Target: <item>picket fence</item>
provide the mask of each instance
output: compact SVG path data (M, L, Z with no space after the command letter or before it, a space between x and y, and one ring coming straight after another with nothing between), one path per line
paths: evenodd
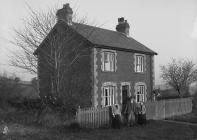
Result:
M146 102L146 116L148 120L152 119L153 120L158 120L178 115L186 114L191 112L192 110L192 98L181 98L179 99L172 99L157 101L150 101ZM104 127L109 127L111 123L110 107L105 107L103 108L82 108L84 109L79 108L76 115L77 122L79 123L81 127L95 128Z
M147 102L146 105L146 113L147 119L151 119L156 120L164 119L166 118L175 116L185 114L192 112L192 98L181 98L177 99L172 99L157 101L151 102Z
M82 127L94 128L105 127L109 127L110 123L109 107L97 108L91 107L93 108L82 108L84 109L79 108L76 115L77 121L80 125Z

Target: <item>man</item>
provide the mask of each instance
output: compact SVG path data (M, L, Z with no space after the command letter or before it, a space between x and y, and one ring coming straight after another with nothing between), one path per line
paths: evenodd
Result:
M127 126L131 126L135 124L135 113L134 115L136 107L135 100L133 96L130 97L128 97L126 104L126 106L124 110L124 114L127 114L125 115L126 117Z

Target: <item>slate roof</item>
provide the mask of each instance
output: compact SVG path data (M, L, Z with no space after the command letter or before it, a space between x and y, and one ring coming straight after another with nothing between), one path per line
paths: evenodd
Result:
M68 27L70 27L93 44L94 44L98 47L102 47L110 49L114 49L126 51L130 51L140 53L150 54L153 55L157 55L157 53L147 47L134 39L132 37L128 37L124 34L119 32L101 28L93 26L77 23L73 23L73 25L71 26ZM45 40L43 40L43 41L34 53L36 55L38 51L42 45ZM62 22L65 26L68 26L66 23ZM54 27L58 26L58 22Z
M92 43L96 45L97 45L116 48L130 51L134 51L151 54L157 55L158 54L144 45L140 43L131 37L127 37L125 34L115 31L105 29L93 26L77 23L73 23L73 24L71 27L77 32Z

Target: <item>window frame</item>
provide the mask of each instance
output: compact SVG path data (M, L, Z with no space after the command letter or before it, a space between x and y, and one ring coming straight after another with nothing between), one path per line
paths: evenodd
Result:
M144 73L145 71L146 62L146 58L144 54L135 54L134 57L135 63L134 61L135 66L134 67L134 71L138 73Z
M112 85L107 85L109 86L104 86L103 89L103 99L104 97L103 101L104 99L103 105L106 106L110 106L114 104L115 104L115 89L116 87ZM108 94L106 96L106 90Z
M101 67L103 72L115 72L116 70L116 51L112 50L102 50L102 67Z
M146 100L147 96L146 98L147 94L147 89L146 84L142 82L139 82L135 84L135 91L136 101L137 103L142 102L146 102L147 98Z
M104 82L103 84L102 82L102 86L101 88L102 92L101 97L101 107L110 106L117 103L117 84L113 82ZM106 103L106 98L107 98L106 94L105 90L106 91L107 88L109 94L108 95L108 103ZM110 97L109 95L110 93Z

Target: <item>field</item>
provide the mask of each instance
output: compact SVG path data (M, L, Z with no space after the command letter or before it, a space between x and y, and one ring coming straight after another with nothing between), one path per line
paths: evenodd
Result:
M141 126L135 126L130 128L112 129L106 129L108 128L102 129L82 129L76 132L71 132L73 131L68 130L68 128L60 128L52 129L32 126L32 127L25 126L14 124L8 124L8 126L10 131L11 132L6 135L1 136L1 140L56 140L94 140L125 140L129 139L136 140L188 140L192 139L197 138L197 126L192 126L173 123L170 123L162 121L149 121L147 125Z

